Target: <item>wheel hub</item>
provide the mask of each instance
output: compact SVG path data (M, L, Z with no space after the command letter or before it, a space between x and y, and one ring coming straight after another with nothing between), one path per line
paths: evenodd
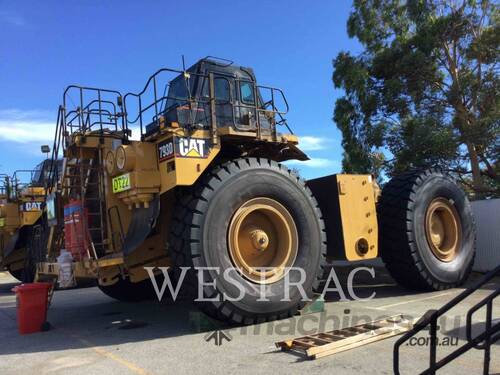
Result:
M426 213L425 226L427 241L432 252L440 261L449 262L455 259L458 254L461 244L461 238L462 236L460 219L456 210L452 203L446 199L442 198L435 198L430 204Z
M272 199L263 197L249 200L236 211L231 220L228 232L228 250L233 263L244 277L254 282L268 284L278 281L286 274L287 268L294 264L298 247L298 235L294 220L286 208L278 202Z
M254 229L250 234L251 239L253 247L257 250L262 251L266 250L269 244L269 239L265 231L258 229Z

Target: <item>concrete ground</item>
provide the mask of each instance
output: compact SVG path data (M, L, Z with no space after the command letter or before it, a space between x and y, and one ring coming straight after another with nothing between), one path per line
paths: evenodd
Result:
M0 374L136 374L199 373L206 374L229 373L276 374L304 373L313 374L352 374L357 373L392 374L392 351L395 337L316 360L307 360L300 356L275 350L274 342L324 330L354 325L364 321L402 313L414 317L420 316L430 309L438 308L460 293L462 289L420 294L407 291L395 285L382 267L377 267L375 280L362 271L356 276L357 286L354 291L363 298L376 291L376 296L370 301L338 301L338 293L329 293L326 297L325 312L244 328L224 328L233 340L216 347L213 341L205 341L208 332L197 333L192 324L193 317L199 317L192 305L184 301L175 304L150 302L132 303L117 302L104 295L96 288L56 291L48 318L53 327L49 332L20 336L16 324L16 300L10 289L18 283L6 273L0 273ZM439 337L460 345L464 343L464 316L469 307L500 286L500 278L487 285L450 312L440 323ZM446 366L439 374L482 374L483 351L472 350ZM401 363L403 374L414 374L423 370L428 362L428 346L403 346ZM500 342L492 346L491 374L500 374ZM345 280L352 266L341 265L335 268L341 280ZM438 359L455 347L441 346L438 350ZM481 319L484 315L479 314L475 326L476 331L481 329ZM496 319L500 314L500 299L495 306Z

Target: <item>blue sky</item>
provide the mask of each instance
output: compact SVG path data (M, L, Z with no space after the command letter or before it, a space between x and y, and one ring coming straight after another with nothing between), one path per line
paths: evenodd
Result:
M113 1L0 1L0 173L33 167L43 158L39 147L52 141L58 107L64 87L73 83L118 89L122 92L139 91L150 74L161 67L180 68L182 53L190 65L203 56L212 55L233 59L237 64L253 67L260 83L283 88L291 108L287 118L292 130L303 139L302 146L311 158L310 162L294 164L306 179L340 171L341 156L340 134L331 120L334 102L341 92L334 90L331 80L333 58L342 50L359 51L359 45L346 36L346 23L352 3L346 0L312 1L133 1L129 0Z

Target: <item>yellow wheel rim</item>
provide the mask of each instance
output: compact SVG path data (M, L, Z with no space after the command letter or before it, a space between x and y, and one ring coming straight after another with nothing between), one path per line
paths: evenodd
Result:
M273 283L283 278L287 271L294 263L297 255L298 245L298 235L294 220L286 208L275 200L263 197L249 200L238 209L232 217L228 232L228 240L230 257L235 266L244 277L254 282L268 284Z
M426 212L425 225L426 235L427 241L434 255L441 261L446 262L450 262L456 258L459 252L461 245L461 240L462 236L460 219L456 210L452 203L446 199L442 198L435 198L430 204Z

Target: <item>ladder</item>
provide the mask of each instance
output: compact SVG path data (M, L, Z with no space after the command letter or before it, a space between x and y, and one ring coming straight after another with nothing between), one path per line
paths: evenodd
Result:
M299 354L304 355L309 359L315 359L345 351L406 332L412 329L414 324L415 320L406 318L401 314L382 319L376 320L363 324L305 336L284 341L276 342L275 345L283 351L292 351Z
M107 239L107 228L104 177L104 173L102 159L102 152L100 148L92 149L79 148L79 154L76 158L66 161L64 166L62 183L61 187L63 194L69 198L80 201L81 207L85 209L87 220L81 220L81 232L88 236L88 247L86 250L88 256L97 259L111 252L109 241Z

